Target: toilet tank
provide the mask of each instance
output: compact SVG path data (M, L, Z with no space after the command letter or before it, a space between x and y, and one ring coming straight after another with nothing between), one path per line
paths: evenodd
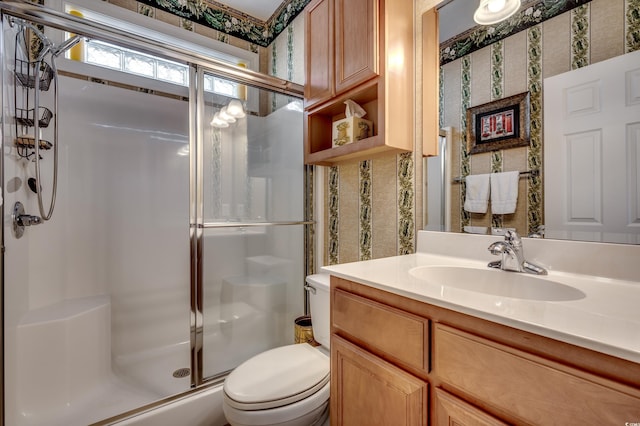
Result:
M329 294L330 284L330 279L328 274L314 274L306 277L306 283L316 291L308 289L310 308L310 313L312 320L312 324L314 339L324 347L329 349L330 343L330 298Z

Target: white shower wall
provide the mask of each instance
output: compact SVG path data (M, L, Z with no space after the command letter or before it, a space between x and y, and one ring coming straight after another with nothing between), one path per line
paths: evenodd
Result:
M5 336L6 408L8 424L32 424L43 418L65 417L65 411L77 410L79 389L71 389L77 374L83 374L81 360L98 357L109 360L154 348L175 346L178 367L189 367L189 346L177 344L189 341L189 202L188 157L180 154L188 140L188 102L60 76L59 101L60 146L56 208L50 221L28 228L20 240L12 235L9 213L15 201L22 201L28 214L39 215L36 197L25 184L34 174L34 164L16 156L11 142L4 145L5 182L18 176L23 184L14 192L5 191ZM93 322L97 334L105 337L101 345L71 341L66 336L83 323ZM51 195L53 152L42 153L42 182L46 208ZM149 402L171 393L188 389L188 378L175 386L143 390ZM84 383L86 393L109 382L108 372L101 370L92 382ZM12 118L12 89L5 92L5 114ZM42 92L42 103L51 107L52 92ZM101 332L105 318L111 320L109 336ZM43 138L53 140L51 127L43 130ZM103 306L108 310L106 316L92 313ZM13 126L9 127L7 141L13 141ZM40 402L32 393L37 388L42 396ZM10 84L14 74L7 73L6 82ZM41 370L28 368L36 362ZM60 373L56 375L42 375L48 371ZM76 359L75 365L69 365L69 359ZM27 347L30 357L22 356ZM101 302L88 303L92 298ZM56 400L63 405L53 406Z
M66 171L67 200L61 200L62 216L66 221L64 233L75 237L66 264L68 271L80 270L69 281L65 297L74 297L106 290L111 296L113 327L112 351L116 355L187 340L189 307L189 282L188 157L178 154L188 141L188 102L72 79L65 77L61 92L61 140L70 140L59 168ZM97 277L98 285L86 285Z

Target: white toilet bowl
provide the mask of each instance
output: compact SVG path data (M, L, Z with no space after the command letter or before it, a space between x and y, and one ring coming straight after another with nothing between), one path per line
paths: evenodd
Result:
M310 294L312 325L316 339L320 337L322 346L314 347L305 343L280 347L263 352L246 361L235 369L225 380L223 408L228 422L233 426L319 426L328 424L328 410L330 390L329 376L330 366L328 334L329 324L329 276L319 274L307 277L307 284L313 288Z

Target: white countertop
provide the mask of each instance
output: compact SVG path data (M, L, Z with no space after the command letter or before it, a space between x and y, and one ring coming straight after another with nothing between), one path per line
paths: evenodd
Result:
M324 271L333 275L410 298L565 342L635 362L640 363L640 283L635 278L638 267L629 265L626 272L633 279L610 278L607 274L589 275L568 271L550 269L545 279L568 285L584 293L584 297L566 301L546 301L517 299L450 287L416 278L409 271L413 268L432 265L450 265L487 269L486 253L482 254L482 259L462 258L441 253L451 252L451 246L442 250L436 249L429 253L420 253L323 267ZM609 245L600 245L596 251L601 258L607 256ZM473 245L484 246L485 252L487 239L479 240L469 240ZM539 259L549 255L546 246L545 253L534 257ZM640 262L634 251L629 259ZM578 250L575 256L582 257L587 256ZM613 266L625 268L619 261ZM622 250L626 248L614 247L611 251ZM560 243L560 248L566 251L567 247ZM589 259L582 259L583 264L589 263ZM536 241L532 246L545 244ZM496 260L490 254L487 260ZM511 272L497 271L506 274L516 274ZM542 267L548 265L537 261ZM637 251L637 246L628 250ZM500 239L493 237L490 242ZM587 248L593 250L593 245Z

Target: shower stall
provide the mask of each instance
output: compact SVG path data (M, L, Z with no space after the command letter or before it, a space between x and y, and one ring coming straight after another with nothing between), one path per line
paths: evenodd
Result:
M201 390L218 386L230 370L258 352L293 342L293 320L304 313L303 285L308 263L305 255L313 224L306 208L312 171L303 165L302 143L303 123L301 86L231 64L202 48L129 23L91 19L113 6L102 2L80 2L102 10L78 9L73 15L24 2L2 1L2 55L2 261L3 424L13 426L110 424ZM213 418L197 424L217 424Z

